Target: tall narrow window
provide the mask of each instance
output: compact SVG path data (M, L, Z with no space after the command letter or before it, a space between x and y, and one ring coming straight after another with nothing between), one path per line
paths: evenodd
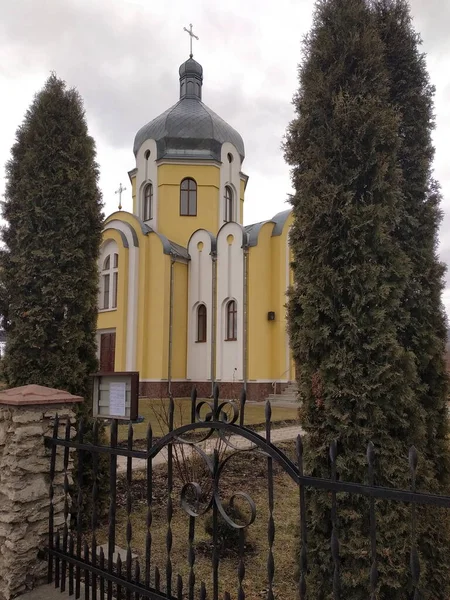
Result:
M197 216L197 185L195 181L191 178L187 178L181 182L180 191L180 216Z
M105 310L113 309L117 308L118 284L118 253L107 255L102 265L101 280L101 286L100 309Z
M197 342L207 342L207 310L205 305L201 304L197 310Z
M225 222L229 222L233 221L234 206L233 205L233 192L230 186L226 186L225 189L225 198L224 196L225 204Z
M151 183L150 183L145 186L144 191L144 205L143 216L144 222L153 218L153 187Z
M230 300L226 306L226 340L228 341L237 340L237 305L235 300Z

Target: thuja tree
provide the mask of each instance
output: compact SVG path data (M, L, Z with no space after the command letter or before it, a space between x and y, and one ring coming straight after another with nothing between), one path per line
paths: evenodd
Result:
M376 484L403 487L409 486L407 460L409 446L415 444L420 454L426 447L425 411L416 394L419 383L415 353L402 343L402 334L410 324L410 312L404 301L413 267L396 230L404 215L403 173L399 167L400 138L398 134L400 115L390 103L390 79L376 18L364 0L320 0L316 6L313 27L305 42L304 58L299 70L299 89L294 100L297 115L288 128L285 150L287 161L291 165L294 190L292 200L294 219L291 235L294 281L289 303L290 341L297 367L305 440L305 469L314 476L329 477L328 447L336 439L338 443L338 476L343 480L367 482L366 446L370 440L375 444L377 469ZM353 600L368 596L371 560L367 500L356 496L340 496L338 502L342 597ZM404 599L412 586L408 571L410 540L409 509L401 504L377 503L379 599ZM318 599L331 597L333 566L330 549L331 527L329 495L319 491L308 495L308 594ZM425 478L430 469L425 455L420 468Z
M441 219L439 187L432 177L432 163L434 155L432 132L434 125L433 103L434 89L430 83L425 56L421 51L421 39L413 27L408 2L404 0L376 0L373 5L378 27L385 47L385 57L390 79L390 100L400 116L399 129L400 138L399 163L403 175L402 186L404 197L403 215L398 224L396 233L404 251L410 258L412 271L406 288L403 303L409 314L409 321L400 338L404 347L414 353L419 379L416 389L417 396L425 411L426 433L426 454L430 467L427 490L448 494L450 463L448 413L448 384L445 363L445 351L447 332L445 313L441 302L444 268L437 256L438 230ZM439 518L434 510L435 529L428 530L428 540L423 540L422 551L429 556L427 577L433 579L433 590L441 589L442 597L448 597L442 587L442 579L448 580L448 557L450 553L448 520Z
M448 435L447 401L448 381L445 365L445 351L447 332L445 313L441 300L445 268L437 257L438 231L442 215L440 208L441 196L439 187L432 177L432 163L434 155L432 132L434 125L433 101L434 89L430 83L424 54L420 52L421 39L414 30L408 4L405 0L379 0L373 5L385 48L386 62L390 77L390 100L400 115L399 131L400 135L399 162L403 174L402 187L405 201L402 220L398 224L397 235L411 261L412 273L407 286L404 301L410 314L408 326L402 333L402 344L414 352L420 380L420 399L426 410L428 446L429 457L435 463L437 483L448 485L450 472L449 445L445 440Z
M2 230L4 249L1 258L1 310L7 335L7 345L4 369L8 383L12 386L34 383L67 390L89 399L89 377L96 369L96 329L98 286L97 260L101 241L102 219L101 194L98 187L98 169L95 159L95 144L88 132L82 101L78 93L52 74L41 92L37 94L17 132L10 160L6 166L6 190L2 213L7 225Z
M2 208L6 224L0 233L4 244L0 258L0 312L7 335L7 344L3 367L7 382L11 387L33 383L66 390L86 399L81 411L88 418L91 392L90 376L97 368L95 332L97 315L98 273L97 260L101 241L102 219L102 203L98 183L99 172L95 159L95 144L88 132L82 101L76 90L67 88L63 81L51 74L42 90L37 94L17 132L10 159L6 166L6 190Z

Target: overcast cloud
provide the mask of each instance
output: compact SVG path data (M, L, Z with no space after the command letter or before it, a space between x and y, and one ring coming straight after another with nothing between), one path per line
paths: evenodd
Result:
M312 24L313 0L228 0L226 4L215 0L164 0L160 3L150 0L14 0L3 3L0 26L0 194L4 186L3 166L8 158L16 129L32 99L52 70L78 89L84 99L90 131L96 140L106 215L116 209L117 199L114 193L121 181L128 188L123 197L124 210L131 210L131 195L127 172L135 166L132 150L134 135L140 127L176 102L179 94L178 67L188 57L189 41L182 28L192 22L200 41L195 43L194 56L204 67L203 101L241 133L247 149L243 169L249 176L244 217L245 223L267 219L287 207L285 203L291 190L289 173L280 148L285 129L293 115L291 99L297 85L297 66L301 56L301 40ZM447 138L450 122L450 3L446 0L411 0L416 27L423 37L431 78L436 87L436 113L437 119L435 172L443 190L445 219L442 227L440 251L443 261L450 263L450 162L447 157ZM444 300L450 314L450 276Z

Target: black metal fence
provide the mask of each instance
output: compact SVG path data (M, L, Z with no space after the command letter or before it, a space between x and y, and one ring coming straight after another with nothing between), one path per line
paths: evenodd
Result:
M246 400L243 392L239 401L220 401L217 386L212 401L198 401L195 390L191 397L190 423L175 428L175 403L171 398L163 419L169 431L157 440L149 426L144 448L136 448L133 442L133 427L129 425L127 441L119 444L117 420L111 423L109 445L100 443L98 424L94 428L92 441L87 443L82 426L72 441L68 423L63 437L58 436L59 422L55 422L53 436L45 441L51 449L50 470L50 498L48 554L48 581L77 598L100 600L141 598L183 600L246 598L245 532L255 521L258 507L247 492L235 492L226 506L221 497L220 484L225 466L232 457L238 454L252 452L262 456L267 465L267 549L265 597L270 600L277 597L274 584L276 571L274 548L276 533L274 514L274 467L292 480L298 495L297 512L301 541L297 580L294 585L295 597L307 599L307 523L306 488L325 490L331 495L332 532L329 549L334 563L333 592L335 600L340 597L340 579L337 495L342 492L369 497L371 567L367 576L373 599L378 583L377 560L377 533L375 498L411 504L411 583L417 589L420 575L419 559L415 543L415 507L419 504L450 508L450 497L416 492L417 451L411 447L409 458L411 490L385 488L374 485L375 449L370 443L367 450L368 485L337 480L337 446L333 443L330 449L331 477L327 480L304 475L302 442L300 434L296 440L296 461L272 442L271 404L266 402L264 431L259 433L245 424ZM236 595L220 588L221 555L219 539L220 521L237 532L236 569ZM140 479L146 506L144 548L138 556L133 555L133 489L135 484L133 464L137 460L145 461L145 477ZM207 513L212 515L210 578L198 581L196 575L196 520ZM155 468L165 468L167 474L157 485L165 485L165 557L155 556L152 537L155 495ZM174 509L179 507L184 511L188 520L185 559L188 570L183 579L172 560ZM54 523L54 501L55 471L58 449L62 449L64 469L64 524L58 529ZM99 480L101 473L101 456L109 460L109 511L106 521L99 514ZM91 515L83 514L83 476L88 457L92 468ZM201 460L204 470L186 470L177 501L174 492L174 480L181 463L189 460ZM78 480L75 517L71 516L71 485L69 471L72 450L76 452ZM117 529L121 521L125 532L125 548L122 556L117 553ZM239 502L245 503L246 511L238 520L229 509ZM164 465L154 466L160 453L166 453ZM118 516L119 494L123 496L123 508ZM201 481L189 480L193 472ZM99 534L107 544L99 544Z

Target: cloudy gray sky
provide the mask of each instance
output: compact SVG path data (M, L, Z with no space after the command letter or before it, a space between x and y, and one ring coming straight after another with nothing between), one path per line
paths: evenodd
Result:
M269 218L287 206L285 202L291 190L289 174L280 147L285 129L293 114L291 100L297 85L297 66L301 56L301 40L312 24L313 0L228 0L222 3L215 0L71 0L13 0L2 4L0 27L0 194L4 186L4 168L15 133L34 94L53 70L70 85L77 87L84 99L90 131L96 139L106 214L115 210L118 201L114 193L121 181L128 188L123 197L124 208L131 210L131 196L127 173L134 165L132 146L135 133L141 126L176 102L179 94L178 67L188 56L189 41L182 28L192 22L200 41L195 43L194 56L204 67L203 100L242 134L246 147L244 170L249 176L244 219L248 223ZM445 218L442 228L440 250L443 260L450 263L450 163L447 150L450 118L450 2L446 0L411 0L416 27L422 35L432 81L436 86L436 110L437 118L435 171L443 189ZM450 277L444 300L450 315Z

